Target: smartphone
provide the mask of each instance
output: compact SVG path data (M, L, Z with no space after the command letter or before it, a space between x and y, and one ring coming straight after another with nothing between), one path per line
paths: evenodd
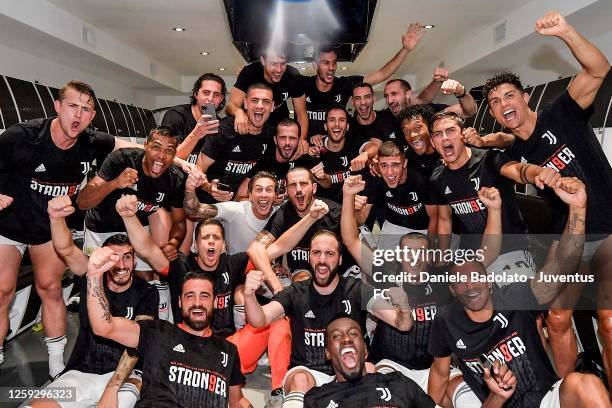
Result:
M218 182L217 185L217 189L220 191L230 192L231 190L229 185L224 183Z
M278 182L278 185L276 193L278 195L282 195L286 193L286 185L284 180Z
M216 110L213 103L206 103L202 108L202 114L204 115L208 115L211 117L207 120L217 120Z
M478 360L482 369L484 374L484 368L488 368L490 371L493 367L493 363L489 360L485 354L481 354L478 358Z

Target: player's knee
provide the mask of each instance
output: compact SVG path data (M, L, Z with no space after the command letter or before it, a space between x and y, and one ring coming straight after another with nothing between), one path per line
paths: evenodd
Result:
M571 395L578 395L582 400L590 399L592 396L597 394L603 388L603 384L599 378L592 374L574 373L569 374L563 381L561 391L561 392L570 394Z
M243 286L242 284L237 286L234 292L234 304L239 305L243 305L244 303L244 284Z
M564 333L571 329L572 314L572 310L552 310L551 308L546 319L546 324L549 331L554 332L560 333Z
M316 385L314 377L308 372L304 370L297 370L288 377L285 383L285 391L286 393L294 391L297 391L305 393Z
M612 310L597 310L599 320L598 321L598 325L600 333L603 337L609 341L612 341Z
M47 284L36 284L36 290L41 299L42 303L54 303L63 302L63 295L62 291L61 282L51 282Z
M306 280L310 278L311 276L310 272L306 271L301 271L294 274L291 279L292 283L293 283Z

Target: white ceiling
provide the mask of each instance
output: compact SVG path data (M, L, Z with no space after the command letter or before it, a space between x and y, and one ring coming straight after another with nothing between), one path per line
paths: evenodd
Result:
M209 71L215 71L222 66L226 68L224 75L234 75L245 62L232 44L227 20L221 0L48 0L53 4L76 16L155 60L160 61L179 75L194 76ZM379 0L372 25L369 42L354 64L345 64L350 68L341 74L363 74L379 68L399 49L401 36L410 22L416 21L437 26L427 32L419 47L398 72L399 76L409 75L419 62L439 60L448 50L473 36L527 2L529 0L438 0L431 2L412 0ZM185 27L187 31L178 34L170 29L175 26ZM206 57L199 55L204 50L213 53ZM310 67L303 73L314 73Z

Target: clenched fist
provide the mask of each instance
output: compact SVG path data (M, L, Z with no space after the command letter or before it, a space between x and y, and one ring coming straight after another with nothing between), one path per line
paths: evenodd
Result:
M262 271L253 270L248 273L245 281L244 290L244 296L253 296L259 288L263 282L264 275Z
M128 188L134 185L138 180L138 174L136 170L128 167L122 171L122 172L118 177L113 180L113 183L117 189L121 189Z
M48 202L48 206L47 211L50 218L64 218L74 213L75 209L69 196L57 196L52 199Z
M118 214L123 218L131 217L136 215L138 202L136 195L125 195L118 199L115 206Z

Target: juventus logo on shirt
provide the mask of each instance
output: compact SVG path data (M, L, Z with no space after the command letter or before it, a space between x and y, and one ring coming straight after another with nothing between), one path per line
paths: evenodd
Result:
M497 313L493 319L493 321L495 321L499 322L502 328L506 328L507 327L509 323L506 317L501 313Z
M284 92L282 93L283 99L283 101L287 99L288 99L289 95L289 92Z
M349 300L342 300L343 305L344 303L345 308L345 312L346 314L350 314L352 310L351 304Z
M382 387L378 387L375 389L379 392L381 392L381 397L380 395L381 400L386 401L386 402L390 401L392 396L388 388L387 387L381 388Z
M228 284L229 282L229 276L227 272L223 272L222 276L224 281L224 284Z
M542 136L543 139L547 139L550 145L556 144L557 142L557 138L550 131L546 131Z
M341 95L339 94L338 93L335 97L335 102L340 103L341 101Z
M90 163L88 162L80 162L82 169L81 173L85 175L86 174L89 172L90 168Z
M346 156L342 156L341 158L342 164L345 167L349 166L348 165L348 158Z
M409 193L412 201L417 201L418 199L418 197L416 193L415 192L411 192Z
M425 289L425 292L426 296L429 296L432 292L433 291L432 288L428 282L427 285Z
M221 352L221 356L222 358L221 362L223 366L223 367L227 367L228 359L228 354L224 352Z
M125 318L129 320L132 320L134 316L133 315L133 311L134 313L133 307L129 307L129 305L127 308L127 312Z
M474 178L471 178L471 180L475 185L475 191L479 191L480 187L480 178L478 177Z
M156 202L160 202L164 199L165 195L166 194L162 192L158 192L156 199Z

